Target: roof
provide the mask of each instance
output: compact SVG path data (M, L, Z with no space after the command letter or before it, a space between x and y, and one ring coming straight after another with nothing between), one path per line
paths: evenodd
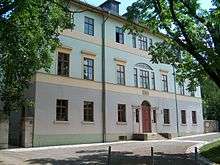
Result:
M109 2L114 2L118 4L122 3L121 2L114 0L108 0L104 2L100 5L99 4L100 7L104 5Z

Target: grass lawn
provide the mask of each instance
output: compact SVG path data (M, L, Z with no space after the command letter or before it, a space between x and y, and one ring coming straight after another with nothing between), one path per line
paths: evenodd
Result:
M208 144L204 146L200 149L200 154L205 157L209 159L209 160L214 162L216 163L220 163L220 138L219 140L212 143Z

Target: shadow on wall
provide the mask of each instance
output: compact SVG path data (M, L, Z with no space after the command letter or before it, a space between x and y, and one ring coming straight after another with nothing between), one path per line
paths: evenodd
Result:
M75 157L72 157L64 159L55 159L49 158L35 159L31 159L24 161L29 164L54 165L63 165L61 164L70 165L103 165L107 164L107 150L83 150L76 152ZM146 156L136 155L132 153L134 152L123 152L113 151L111 157L111 165L150 165L151 156ZM158 153L155 153L154 161L154 165L194 165L196 164L194 160L193 159L192 155L188 154L165 154L160 152L156 152ZM82 153L86 155L81 155L77 157L77 153Z

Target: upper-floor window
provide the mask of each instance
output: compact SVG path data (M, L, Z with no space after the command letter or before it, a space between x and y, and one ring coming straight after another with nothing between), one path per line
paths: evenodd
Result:
M56 104L56 121L68 121L68 100L57 99Z
M180 83L179 84L180 94L183 95L185 95L185 90L184 83L182 82Z
M156 111L154 108L153 113L153 123L156 123L157 122Z
M164 118L164 124L170 124L170 118L169 109L165 109L163 110Z
M151 89L155 90L155 76L154 72L151 72Z
M162 91L167 92L168 92L168 82L167 75L163 74L161 75L162 77Z
M58 71L57 69L58 73L56 74L64 76L69 76L69 54L65 53L58 52Z
M182 124L186 124L186 110L181 110L181 122Z
M126 66L122 65L117 64L117 83L121 85L125 85L125 67Z
M116 27L116 42L119 43L124 44L124 33L122 28L118 27Z
M140 35L138 40L139 44L139 49L147 51L148 46L147 37L141 36Z
M149 79L149 72L144 70L140 70L140 86L144 88L148 88L149 89L150 88Z
M138 87L138 77L137 68L134 68L134 83L135 87Z
M136 36L134 35L132 35L132 42L133 48L136 48Z
M84 121L89 122L93 122L94 120L94 111L93 102L85 101L84 102Z
M124 104L118 104L118 122L126 122L126 105Z
M84 29L84 33L90 35L94 36L94 19L90 18L85 16Z
M153 47L153 42L152 38L149 38L149 49L152 45Z
M196 111L192 111L192 122L193 124L197 124L197 120Z
M84 57L84 79L90 80L94 80L94 61L95 60L91 59Z

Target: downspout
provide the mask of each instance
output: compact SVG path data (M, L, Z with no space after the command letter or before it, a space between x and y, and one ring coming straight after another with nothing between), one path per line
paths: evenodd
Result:
M103 14L102 32L102 123L103 121L102 126L102 139L103 143L106 142L106 92L105 75L105 24L107 20L109 17L110 16L105 17Z
M176 124L177 130L177 136L179 137L180 136L179 127L179 120L178 105L177 98L176 83L176 74L175 67L176 66L172 65L173 66L173 70L174 82L174 88L175 100L176 112L176 116L177 126Z

